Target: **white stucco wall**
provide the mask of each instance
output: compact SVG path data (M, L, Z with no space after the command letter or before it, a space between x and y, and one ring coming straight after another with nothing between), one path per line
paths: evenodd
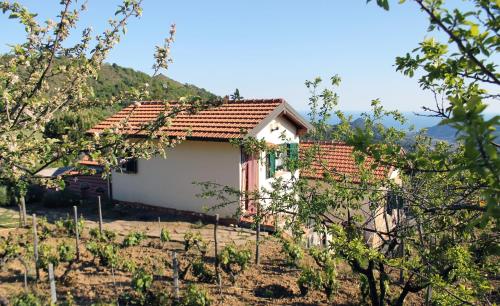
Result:
M293 143L299 143L299 137L297 134L297 127L289 120L284 115L280 115L261 130L257 134L256 138L260 140L263 139L267 142L272 144ZM285 180L290 180L292 174L287 171L276 171L275 177L266 179L266 153L262 153L261 156L259 166L259 182L260 188L264 188L267 190L271 190L271 182L277 177L281 177ZM300 172L296 171L294 175L298 176ZM264 200L262 204L266 204Z
M142 159L138 160L138 172L134 174L114 172L113 177L113 196L114 200L139 203L182 210L212 214L219 213L221 217L231 217L236 211L237 206L227 207L214 211L205 212L204 207L209 207L216 203L214 199L203 199L195 196L202 191L200 186L191 184L195 181L212 181L220 184L239 188L240 176L240 149L232 144L225 142L193 141L185 141L174 148L169 150L167 158L157 157L147 160Z

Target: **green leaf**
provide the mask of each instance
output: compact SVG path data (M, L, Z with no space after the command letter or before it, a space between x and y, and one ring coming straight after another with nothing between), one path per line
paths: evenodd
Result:
M471 24L470 32L473 37L477 37L479 34L479 26L476 24L472 25Z

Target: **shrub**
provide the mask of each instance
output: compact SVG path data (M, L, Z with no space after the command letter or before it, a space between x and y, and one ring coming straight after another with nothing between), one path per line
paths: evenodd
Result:
M241 250L238 250L235 245L226 245L222 250L219 256L219 262L221 267L226 273L230 274L233 279L246 268L250 262L251 258L251 254L250 250L245 249Z
M300 277L297 281L298 286L301 292L301 295L304 296L311 290L317 290L321 289L321 286L322 282L320 274L316 272L310 268L304 268L301 273Z
M291 266L299 267L300 263L300 260L303 258L304 254L302 248L297 244L291 241L285 240L283 240L282 243L283 245L282 250L287 256L286 255L287 264Z
M12 189L5 185L0 185L0 206L10 206L15 204L15 197Z
M320 280L319 284L327 296L328 300L332 300L331 299L338 288L337 272L336 265L336 259L331 252L327 249L311 248L309 252L315 261L318 267L320 268L318 272L315 272L318 276Z
M41 244L38 251L39 256L38 261L38 267L43 269L47 269L50 262L51 263L52 263L55 268L59 263L59 257L57 251L51 246L47 244Z
M190 284L187 288L186 292L182 299L181 305L190 306L207 306L211 305L212 302L206 291L197 287L196 285L192 284Z
M12 306L41 306L44 304L41 299L41 298L34 294L32 293L24 292L17 295L13 298L11 302Z
M54 222L56 228L59 232L63 232L69 235L74 235L76 234L75 229L75 223L73 218L72 218L68 215L66 219L60 219ZM78 218L77 224L78 232L81 234L84 228L85 223L85 219L81 216L82 217Z
M110 230L103 229L102 234L101 233L98 228L91 228L89 232L91 239L92 239L103 242L114 242L116 238L116 233Z
M60 262L69 262L73 261L76 257L76 251L74 246L66 243L67 242L64 242L57 247L59 259Z
M6 238L0 237L0 262L4 263L16 257L21 254L22 249L20 243L19 245L18 237L11 234L9 234Z
M134 272L132 277L131 286L132 290L122 295L121 298L125 304L130 305L156 305L155 300L156 300L155 296L157 295L151 291L151 287L153 282L153 276L149 273L143 268L139 268Z
M46 192L43 198L42 203L45 207L53 208L66 207L70 207L79 204L80 197L76 194L67 189L60 191L56 191Z
M133 275L132 280L132 288L137 292L142 293L140 294L145 294L147 290L151 287L153 280L153 276L150 274L146 272L144 268L138 268Z
M171 240L170 232L166 229L162 228L160 234L160 241L164 243L165 242L167 242Z
M100 264L104 266L111 267L116 267L119 263L118 247L113 244L103 242L89 241L86 246L87 250L94 256L94 260L99 259Z
M214 279L214 274L209 270L207 268L205 264L202 259L198 259L192 263L192 273L193 275L197 280L201 282L205 282L209 283L213 281Z
M136 231L129 233L124 239L122 245L124 247L136 246L140 244L140 242L146 238L146 237L145 233L141 232L134 232Z
M186 252L190 250L194 246L203 254L201 255L205 255L207 250L207 245L203 240L200 233L198 232L187 232L184 236L184 247Z

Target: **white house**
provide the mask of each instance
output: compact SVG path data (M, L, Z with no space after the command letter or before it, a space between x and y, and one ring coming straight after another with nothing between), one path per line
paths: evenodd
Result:
M140 159L129 162L123 171L117 171L112 174L112 194L113 200L126 203L133 203L174 209L185 212L206 213L205 207L215 204L214 200L203 199L196 196L200 191L200 187L192 182L212 181L222 185L231 186L242 191L250 191L263 187L269 188L271 180L278 175L292 175L283 171L275 171L276 162L264 163L255 158L247 156L240 147L230 143L230 139L252 136L271 144L282 144L285 138L292 151L298 152L298 144L301 136L312 126L283 99L261 99L252 100L226 101L219 106L204 110L194 114L181 113L174 118L171 125L162 130L168 136L186 136L186 140L168 151L167 159L158 156L148 160ZM131 105L93 127L89 132L100 133L115 126L128 117L127 133L134 133L143 124L165 111L163 102L148 101ZM238 207L230 206L209 213L219 213L221 217L233 217ZM241 203L243 210L251 213L256 209L250 203Z

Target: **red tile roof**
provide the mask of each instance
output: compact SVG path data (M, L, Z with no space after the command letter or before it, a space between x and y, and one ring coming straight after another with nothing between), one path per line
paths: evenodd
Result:
M354 149L353 147L341 142L318 142L300 141L300 153L303 158L307 153L312 154L312 159L311 166L307 169L301 171L301 176L306 178L321 179L328 173L334 178L340 180L345 178L355 183L359 183L360 177L360 170L358 165L355 160L353 153ZM387 178L389 174L390 168L383 166L377 166L373 171L374 179L380 179ZM371 168L374 162L373 157L367 156L365 159L365 168Z
M185 111L180 113L172 119L170 126L161 128L161 132L164 132L168 136L199 138L225 139L238 138L255 127L279 106L286 102L282 99L256 99L251 100L225 101L220 105L191 114ZM116 132L126 134L146 135L146 132L141 130L143 125L156 119L162 113L166 111L164 102L156 101L146 101L148 102L135 103L128 106L117 113L101 122L88 131L91 133L102 132L106 129L115 128L121 125ZM170 105L174 105L177 102L171 102ZM123 125L126 120L127 124Z

